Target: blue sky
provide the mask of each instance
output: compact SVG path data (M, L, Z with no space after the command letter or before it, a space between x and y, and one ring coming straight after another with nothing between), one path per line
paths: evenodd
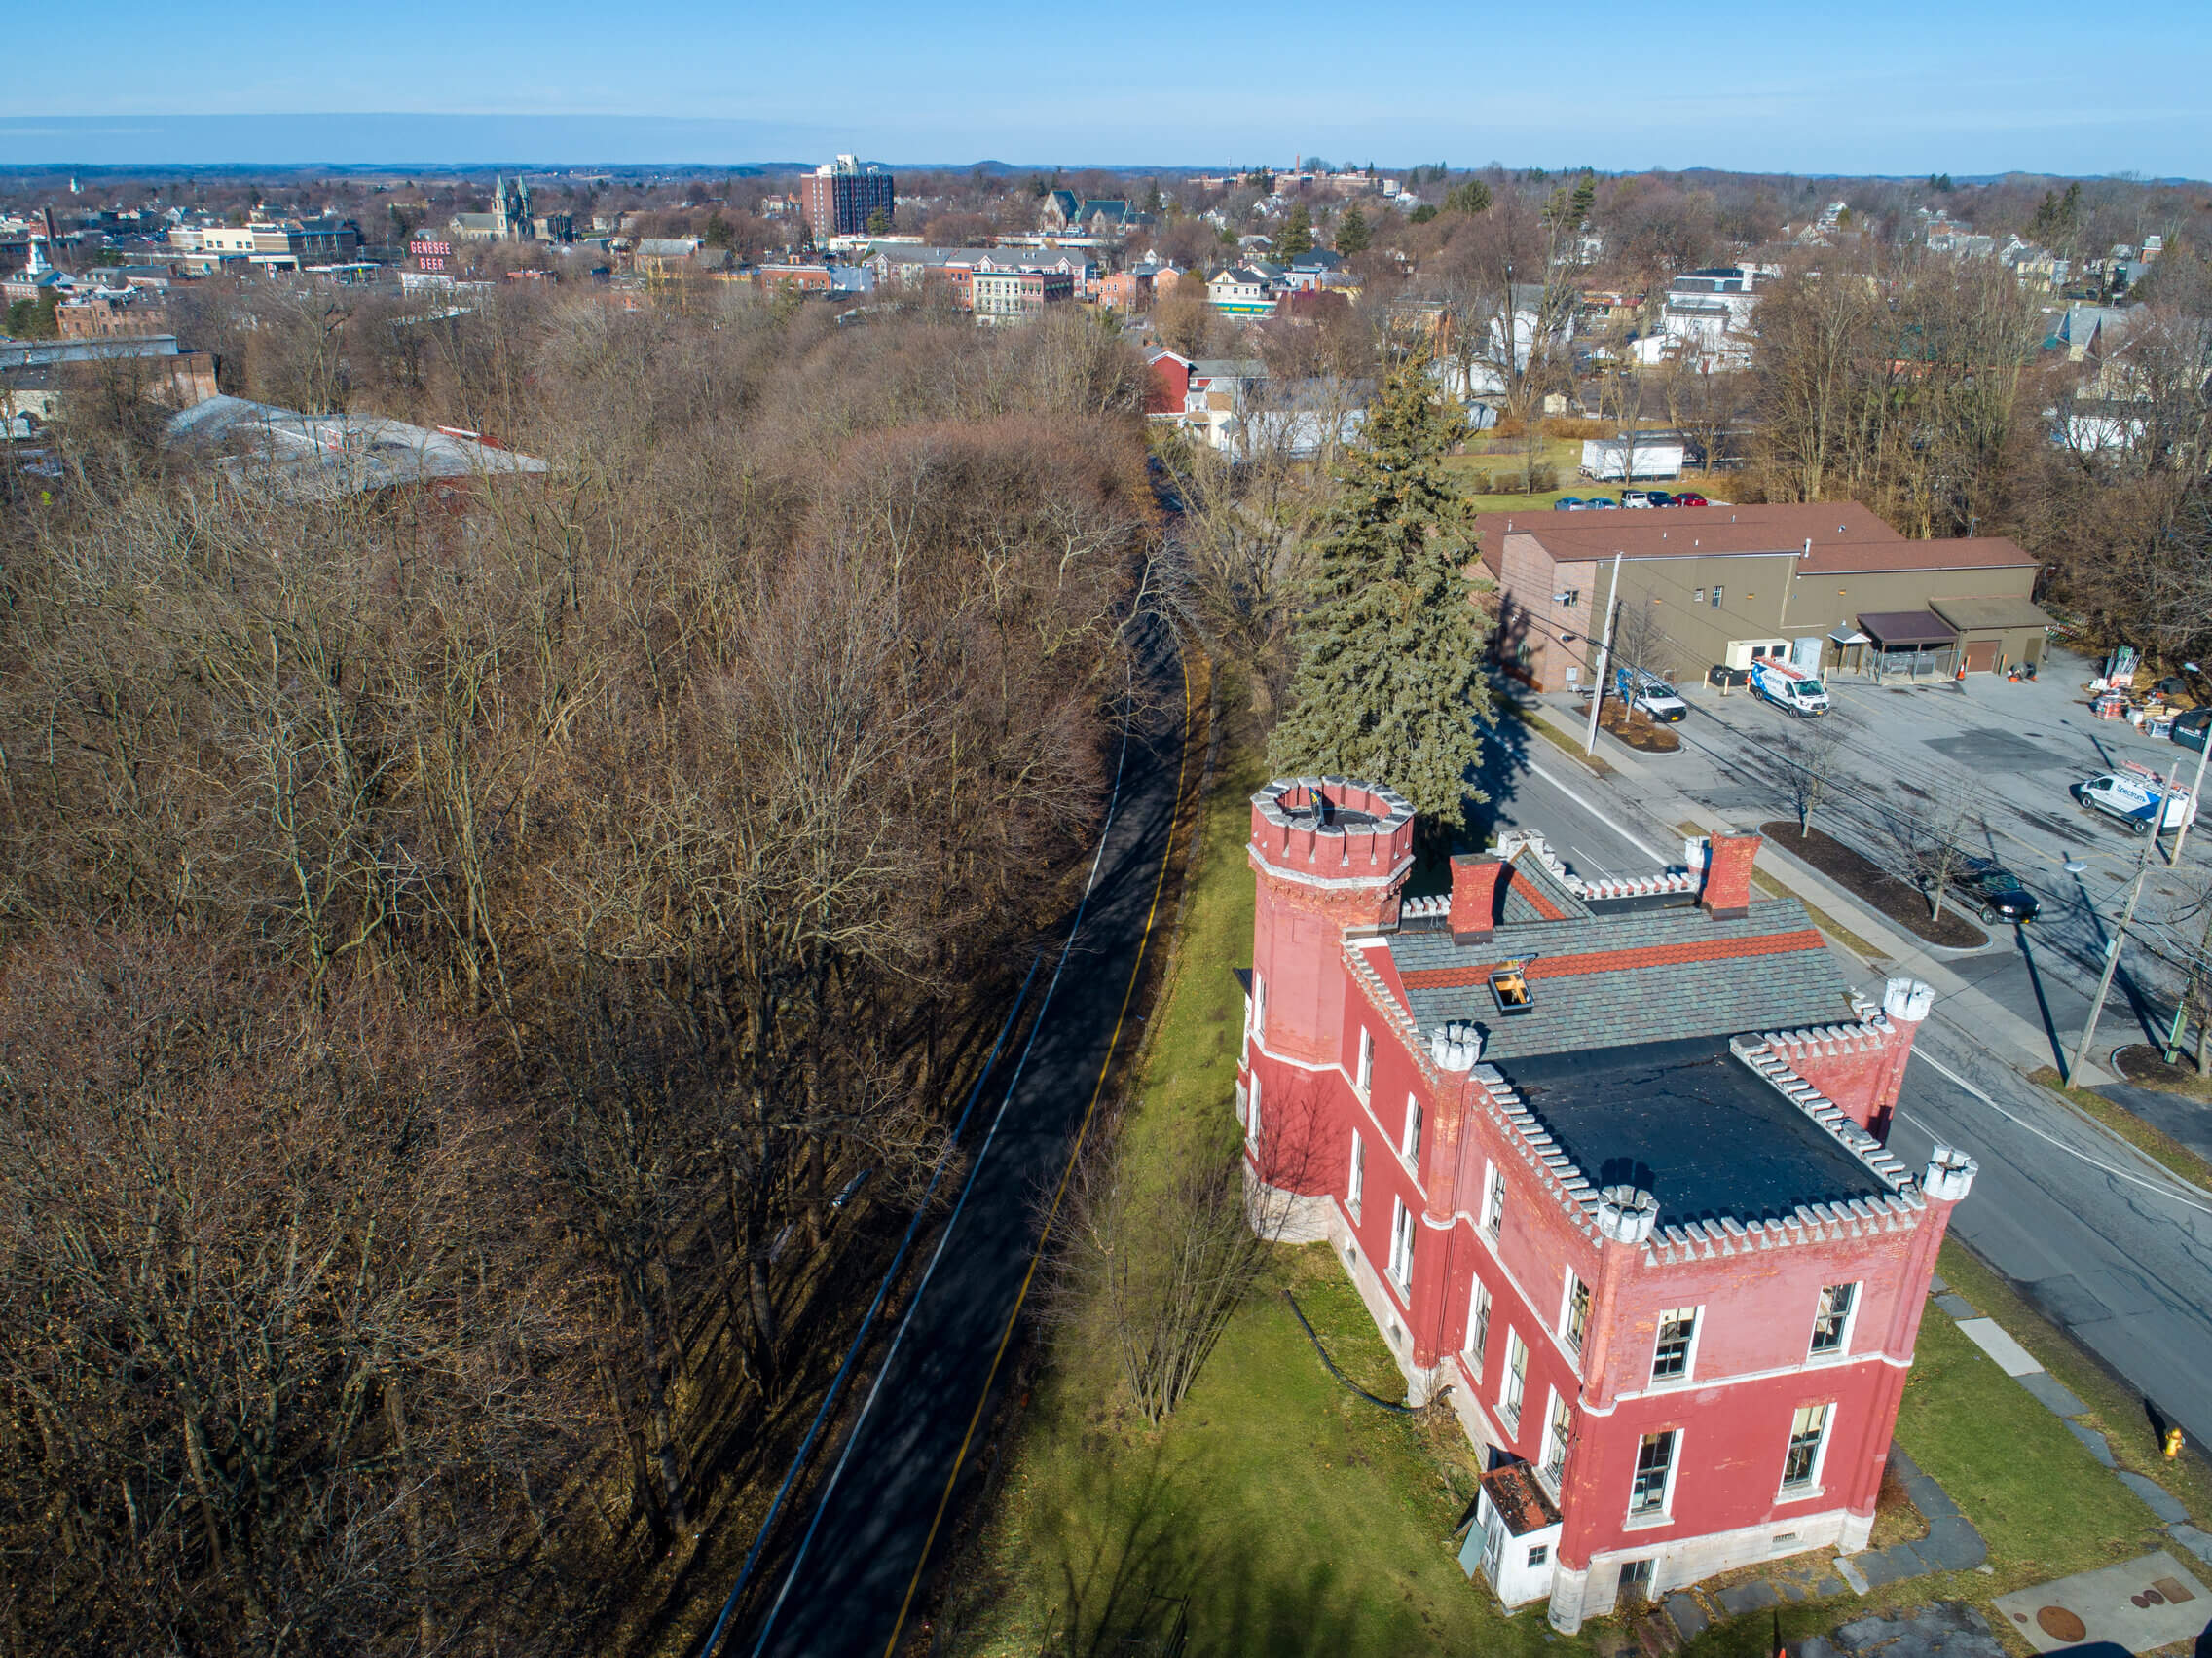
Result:
M316 6L248 0L186 7L169 0L111 0L92 14L47 8L12 30L40 74L13 76L0 125L0 164L513 161L713 164L858 152L890 161L1218 165L1287 161L1295 151L1358 162L1736 168L1854 173L2039 171L2212 177L2212 5L2160 0L2100 19L2046 0L1933 0L1680 9L1604 0L1527 11L1415 1L1384 9L1287 0L1272 5L1097 8L987 1L964 11L856 0L839 8L477 0Z

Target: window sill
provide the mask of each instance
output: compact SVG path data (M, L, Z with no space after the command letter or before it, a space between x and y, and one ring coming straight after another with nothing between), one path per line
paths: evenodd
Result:
M1674 1516L1664 1511L1656 1511L1646 1514L1630 1514L1624 1523L1624 1529L1631 1531L1643 1531L1671 1527L1674 1523Z
M1825 1488L1808 1484L1796 1486L1783 1486L1779 1491L1776 1500L1777 1504L1793 1504L1825 1496Z

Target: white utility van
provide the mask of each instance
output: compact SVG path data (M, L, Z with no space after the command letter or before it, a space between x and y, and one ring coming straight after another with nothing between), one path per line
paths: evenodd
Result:
M2194 821L2195 814L2194 800L2188 790L2162 788L2155 777L2127 772L2103 773L2074 786L2072 792L2083 809L2108 815L2127 825L2136 835L2150 834L2155 824L2159 829L2177 829Z
M1753 693L1800 718L1824 715L1829 711L1829 701L1823 682L1816 675L1791 666L1777 657L1755 659L1751 668L1750 686Z

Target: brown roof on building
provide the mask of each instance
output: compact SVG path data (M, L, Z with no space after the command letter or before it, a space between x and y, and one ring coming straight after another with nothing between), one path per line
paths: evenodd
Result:
M2055 626L2055 619L2028 599L2017 597L1999 598L1947 598L1932 600L1930 608L1961 632Z
M1998 536L1898 541L1868 545L1836 545L1824 548L1816 544L1813 555L1798 564L1799 574L1864 573L1899 571L1972 570L2035 566L2040 562L2011 540Z
M1948 645L1956 641L1956 630L1929 610L1908 611L1861 613L1857 618L1859 627L1884 647L1901 645Z
M1812 550L1799 566L1799 573L1822 574L2033 566L2037 561L2014 543L2000 537L1909 540L1856 501L1559 513L1547 510L1478 514L1476 524L1486 566L1497 573L1505 535L1530 535L1557 562L1603 561L1617 554L1633 559L1717 555L1802 553L1809 541Z
M1561 1522L1561 1513L1537 1481L1533 1471L1527 1463L1510 1463L1484 1474L1482 1487L1512 1535L1520 1536Z

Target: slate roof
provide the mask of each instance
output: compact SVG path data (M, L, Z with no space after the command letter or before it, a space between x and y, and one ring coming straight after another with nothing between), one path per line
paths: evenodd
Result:
M1508 876L1500 883L1501 892L1496 919L1509 924L1591 916L1592 911L1582 899L1553 877L1540 860L1526 850L1513 859Z
M1389 937L1389 951L1415 1023L1424 1033L1455 1019L1472 1021L1486 1033L1485 1057L1520 1082L1516 1059L1832 1022L1850 1016L1847 986L1803 904L1793 899L1758 899L1742 918L1718 921L1691 904L1592 913L1587 904L1561 920L1522 919L1511 893L1523 880L1549 899L1557 889L1537 888L1525 859L1509 880L1500 922L1488 945L1457 946L1446 926L1407 926ZM1523 959L1533 995L1530 1011L1500 1015L1488 986L1488 972L1508 959Z

